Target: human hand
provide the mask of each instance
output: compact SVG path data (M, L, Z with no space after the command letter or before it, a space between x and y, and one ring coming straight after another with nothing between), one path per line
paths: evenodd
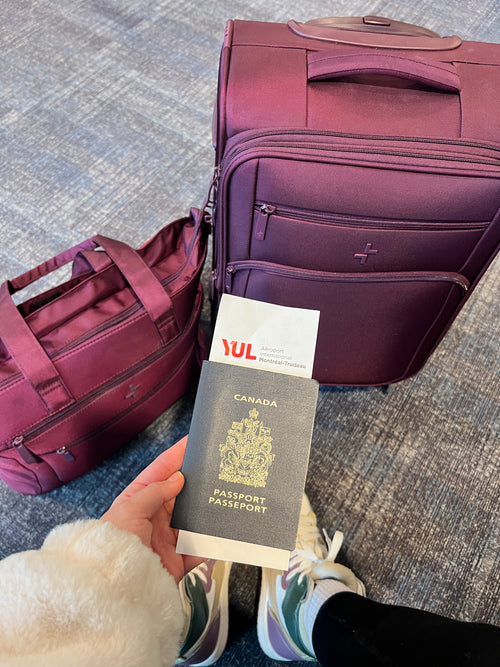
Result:
M107 521L122 529L137 535L143 543L160 556L163 565L172 575L178 583L187 572L201 563L204 559L179 554L175 551L178 531L172 528L170 524L175 498L183 487L184 477L180 471L187 441L187 435L177 443L161 454L132 481L116 498L107 512L101 517L101 521Z

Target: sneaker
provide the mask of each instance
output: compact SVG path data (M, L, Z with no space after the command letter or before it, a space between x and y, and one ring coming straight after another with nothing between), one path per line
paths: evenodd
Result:
M180 595L186 618L181 649L176 665L212 665L221 655L226 645L228 633L228 586L231 563L222 561L208 560L189 572L181 581L179 585Z
M365 596L365 587L349 568L335 562L343 540L343 534L338 530L331 540L324 531L324 540L318 529L315 515L306 495L304 493L299 522L296 546L290 557L288 571L282 571L263 568L258 614L257 630L259 642L266 655L275 660L288 661L292 660L311 661L316 659L304 623L304 618L314 590L316 581L323 579L333 579L342 583L354 592Z

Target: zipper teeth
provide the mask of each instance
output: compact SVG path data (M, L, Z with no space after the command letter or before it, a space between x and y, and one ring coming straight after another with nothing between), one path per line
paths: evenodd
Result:
M72 342L63 347L51 358L55 358L66 353L71 350L97 335L98 335L122 322L126 320L137 311L141 310L142 306L139 302L137 302L124 311L111 317L109 320L98 325L90 331L87 331Z
M401 229L436 230L449 230L466 228L469 229L483 229L488 226L489 221L477 221L473 222L463 221L440 221L436 223L432 221L406 220L402 221L386 219L387 220L379 220L368 218L360 218L347 215L289 207L277 204L258 202L255 205L256 212L263 212L263 207L273 206L274 210L269 211L269 217L275 215L288 218L294 218L307 221L323 223L334 223L345 226L361 226L366 227L375 226L379 229L387 228L392 229L396 227Z
M449 139L443 138L429 138L397 136L377 135L366 135L350 133L332 132L325 130L307 130L283 128L279 130L266 130L255 133L240 140L231 150L228 156L238 147L245 143L252 141L261 137L270 137L283 135L300 136L306 136L304 135L354 139L358 140L379 142L383 141L388 142L400 142L420 144L451 146L465 146L471 148L477 148L483 150L500 152L500 148L493 144L479 142Z
M52 358L56 358L90 339L96 335L101 333L121 322L122 320L126 320L129 316L142 309L143 307L139 300L120 313L117 314L105 322L86 332L72 342L60 349ZM177 278L184 268L183 264L175 273L160 281L162 286L164 287Z
M368 282L412 282L418 280L452 282L458 285L465 293L469 287L469 281L461 274L450 272L401 272L387 273L383 272L361 273L329 272L297 268L292 268L277 264L273 265L263 261L255 260L243 260L228 264L227 272L230 276L236 271L243 269L259 269L266 272L294 278L302 278L326 282L332 281L343 282L355 282L361 280Z
M185 328L181 337L177 338L167 346L160 348L145 358L111 381L96 388L74 403L64 410L46 419L24 433L23 437L23 441L29 440L35 438L41 432L51 427L52 424L68 417L90 404L96 396L108 392L117 386L122 382L153 363L164 355L172 345L177 344L187 336L192 326L197 315L197 308L195 308L188 324ZM172 375L176 373L186 358L191 352L192 345L191 348L176 367ZM73 443L65 446L67 449L90 435L87 434ZM52 453L57 451L57 449L41 453L40 455ZM131 408L135 407L136 403Z
M220 167L222 178L226 176L233 160L253 148L244 145L254 141L258 142L268 137L288 135L295 136L320 136L338 138L350 138L358 140L404 142L409 141L413 143L429 145L428 152L415 152L393 149L382 150L374 147L356 147L340 144L336 146L320 143L301 143L297 144L290 141L260 143L257 148L298 148L360 154L367 154L414 158L423 158L437 161L447 160L453 162L479 164L483 164L491 166L500 166L500 158L480 159L469 156L460 157L449 152L437 155L430 150L436 145L476 148L484 150L500 152L500 148L476 142L459 142L451 140L439 139L434 140L417 138L393 137L332 133L325 131L310 131L296 130L274 131L270 130L246 137L234 146L224 158Z
M75 440L63 446L47 452L38 453L35 455L40 457L56 453L64 453L85 440L95 436L132 411L145 402L161 388L171 380L183 366L192 353L195 342L193 343L173 371L166 377L165 377L140 399L126 410L118 414L114 417L98 427Z
M319 136L337 138L346 138L358 140L380 142L409 142L421 145L425 144L431 147L436 145L475 148L490 152L500 153L500 147L479 142L447 139L442 138L424 139L417 137L391 137L379 135L364 135L329 132L324 130L303 130L285 129L256 132L242 139L230 149L218 167L220 175L220 182L226 186L228 173L233 167L232 162L243 153L252 150L244 144L254 141L259 142L262 138L287 135L296 136ZM430 158L436 160L447 160L454 162L480 164L486 164L490 166L500 166L500 159L488 161L476 160L472 158L460 158L447 155L436 156L428 153L415 155L419 158ZM411 158L414 154L401 151L392 151L387 153L367 150L359 148L354 151L348 146L339 148L329 148L333 151L339 151L343 148L345 152L367 153L401 156ZM223 220L217 238L218 254L223 266L226 262L225 237L225 225ZM328 144L314 144L310 145L301 143L300 148L329 149ZM256 148L275 148L281 145L276 142L270 142L266 144L260 144ZM285 142L286 147L299 148L294 142Z
M500 166L498 161L492 158L488 159L479 159L472 156L468 157L463 157L449 153L437 154L429 152L417 152L403 151L395 149L382 149L345 146L334 147L326 144L312 143L301 143L300 148L307 150L322 150L326 152L345 153L353 154L389 156L452 162L471 164L482 164L495 167ZM273 142L266 145L261 145L257 148L271 148L278 149L297 148L297 146L291 142ZM253 149L242 146L231 155L226 165L243 153ZM223 170L227 167L223 166Z

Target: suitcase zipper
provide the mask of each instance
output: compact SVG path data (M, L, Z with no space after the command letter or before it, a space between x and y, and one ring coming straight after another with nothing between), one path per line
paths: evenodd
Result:
M287 141L279 142L259 143L255 146L242 147L230 156L230 161L224 164L222 170L223 179L227 175L228 171L234 168L233 162L247 153L249 159L253 149L256 153L255 157L262 157L262 149L277 150L293 150L294 159L301 157L298 148L308 151L343 154L351 157L373 155L371 156L393 157L413 159L431 160L435 162L444 162L471 165L484 165L499 168L500 164L499 159L474 156L470 155L447 152L438 153L429 149L418 151L412 151L373 147L356 147L341 144L335 145L319 143L295 143ZM369 167L372 163L367 162L361 166ZM428 164L423 169L429 170ZM389 168L384 162L384 168ZM282 157L278 153L277 157ZM395 165L400 168L400 165Z
M15 449L16 449L21 457L26 463L31 464L39 462L39 459L28 449L24 443L24 436L17 436L11 441L10 446Z
M76 460L70 449L84 440L97 434L150 398L158 389L169 381L178 371L192 353L195 342L170 374L126 410L121 412L112 419L72 442L64 446L46 452L42 452L38 455L31 451L25 441L30 441L62 419L66 419L91 403L98 396L111 390L126 380L150 365L160 358L165 354L165 348L160 348L146 358L142 360L126 371L109 382L95 389L80 400L28 430L22 435L15 436L6 446L16 449L26 463L40 462L40 456L56 453L62 455L69 461ZM184 335L191 329L195 315L194 310L189 323L185 328ZM180 342L177 338L176 343Z
M413 282L418 280L432 282L451 282L457 285L465 295L469 287L469 282L463 275L452 272L404 272L385 273L378 272L362 273L329 272L297 268L291 268L283 265L257 260L243 260L229 263L226 268L226 282L225 287L227 292L231 294L233 277L237 271L255 269L283 277L328 282Z
M260 215L255 226L254 233L257 240L264 240L266 233L270 217L278 210L276 206L269 204L256 203L254 209L261 214ZM278 216L280 213L278 211Z
M247 143L255 143L260 145L262 140L280 137L283 141L282 147L297 147L297 143L285 139L289 137L312 137L338 139L351 139L362 142L373 142L377 144L383 142L387 144L411 143L423 146L429 145L428 152L423 154L401 151L396 151L395 155L405 155L409 157L433 157L441 160L441 156L435 154L435 146L453 147L459 149L467 148L482 150L485 154L493 153L492 157L484 155L487 164L498 165L500 160L500 149L497 145L484 142L477 142L469 140L455 139L411 137L383 135L368 135L330 132L326 130L310 130L283 128L257 132L244 132L234 137L234 143L229 142L230 147L217 169L220 177L227 163L242 151L248 150ZM462 160L466 162L476 162L483 163L478 157L464 152ZM327 143L312 143L308 145L299 141L299 144L309 148L328 147ZM267 143L264 141L264 147L280 146L277 142L271 141ZM352 144L346 144L338 143L339 147L343 147L347 152L352 148ZM457 154L446 150L444 157L449 156L453 158ZM360 147L354 150L362 153L373 152ZM381 154L386 154L384 150Z
M326 131L298 130L284 128L257 132L245 132L235 136L233 146L229 141L229 148L221 163L215 167L219 176L218 187L227 188L229 174L247 159L262 157L262 149L268 149L271 153L277 149L293 149L295 158L300 157L297 149L332 151L358 155L368 154L409 158L430 159L440 161L456 162L460 164L485 165L500 169L500 149L492 144L470 141L413 137L395 137L379 135L365 135L334 133ZM416 152L400 150L381 150L372 146L354 148L350 145L343 145L339 142L337 146L325 143L309 143L298 141L286 141L287 137L305 138L351 139L361 142L381 142L397 144L404 142L430 147L424 152ZM219 229L214 237L214 266L226 266L225 232L226 224L225 218L227 207L223 206L222 211L223 218ZM489 157L465 154L457 155L448 151L438 154L434 151L436 146L477 149L482 151ZM216 292L216 286L223 278L214 267L212 273L212 292ZM270 140L279 137L280 142Z
M281 217L321 224L333 224L337 226L356 227L364 227L380 229L405 229L438 231L442 230L451 231L462 229L473 230L483 230L490 224L486 221L476 221L472 222L464 221L440 221L404 220L377 219L363 218L343 214L339 214L274 204L257 202L254 207L256 212L260 214L255 227L255 237L260 240L264 240L267 228L271 217L275 215Z

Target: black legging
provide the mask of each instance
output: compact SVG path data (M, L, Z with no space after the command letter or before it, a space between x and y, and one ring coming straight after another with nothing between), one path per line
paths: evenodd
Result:
M500 628L490 625L456 621L428 612L400 606L387 605L372 601L352 593L337 593L328 599L319 611L313 630L313 644L316 656L323 667L360 667L364 666L419 667L500 667Z

